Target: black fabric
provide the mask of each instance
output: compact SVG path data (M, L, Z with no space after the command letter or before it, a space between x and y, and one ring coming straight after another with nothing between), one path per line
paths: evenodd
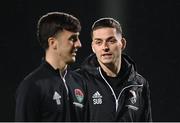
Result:
M67 72L66 79L65 77L66 82L65 82L68 87L68 92L62 79L59 74L59 70L54 70L54 69L50 64L45 61L43 61L41 65L24 79L19 86L16 93L16 104L15 121L47 121L51 122L56 121L83 121L84 116L84 107L80 108L72 103L77 102L76 96L74 90L78 88L81 93L82 91L81 95L83 95L83 99L79 103L83 105L84 105L85 96L85 92L84 91L85 87L84 85L77 74L68 70Z
M114 91L116 95L117 98L119 94L121 90L121 89L123 86L123 82L126 80L130 73L131 67L131 66L129 63L128 65L126 61L125 63L125 59L122 59L121 67L120 71L116 77L111 77L106 74L103 70L102 68L101 68L103 76L104 76L109 84L110 84Z
M125 121L129 122L136 121L152 121L151 110L151 106L149 86L147 81L139 74L137 72L135 63L126 55L122 53L122 68L120 72L117 77L118 78L111 78L106 75L102 70L99 65L96 57L94 53L85 60L80 69L76 71L81 74L87 84L89 108L89 121L112 121L110 122L117 121Z

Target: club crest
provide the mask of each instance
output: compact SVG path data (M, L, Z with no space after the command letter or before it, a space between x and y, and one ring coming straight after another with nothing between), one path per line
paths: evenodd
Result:
M135 104L137 100L137 96L135 92L136 91L131 90L129 91L131 95L131 96L130 100L132 104Z
M74 91L76 98L78 101L78 102L82 102L84 98L84 96L83 92L79 89L75 89Z

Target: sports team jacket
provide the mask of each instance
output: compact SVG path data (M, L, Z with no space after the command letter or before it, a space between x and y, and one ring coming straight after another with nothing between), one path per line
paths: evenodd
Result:
M134 62L126 55L122 55L122 60L124 60L126 65L128 66L126 72L123 82L122 87L120 87L120 92L117 98L114 91L108 82L105 78L102 73L102 71L97 61L97 59L95 55L90 55L85 61L82 65L80 70L76 70L85 78L83 79L87 81L89 106L89 120L92 121L129 121L127 122L136 121L152 121L151 114L150 96L150 92L148 83L142 76L137 73Z
M85 87L78 74L68 70L65 72L64 76L59 75L59 70L54 70L52 66L45 61L43 61L43 63L34 71L25 78L21 83L17 90L16 97L16 102L15 121L83 121L85 117L84 114L85 93L84 91Z

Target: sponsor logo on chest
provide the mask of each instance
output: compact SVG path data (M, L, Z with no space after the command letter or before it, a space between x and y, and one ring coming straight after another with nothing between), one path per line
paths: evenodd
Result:
M103 102L101 94L97 91L93 94L92 98L94 106L95 105L101 105Z
M57 105L60 105L61 104L61 100L59 99L61 99L61 95L57 92L55 91L53 96L53 100L55 100Z

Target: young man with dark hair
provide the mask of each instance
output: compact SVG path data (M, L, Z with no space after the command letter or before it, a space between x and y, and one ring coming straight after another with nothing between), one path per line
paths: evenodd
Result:
M148 82L139 74L138 74L136 69L135 64L128 56L122 53L126 46L126 41L122 34L121 24L112 18L101 18L94 23L92 27L92 33L91 31L92 41L92 49L94 53L87 58L78 71L84 78L87 82L88 91L89 111L89 115L90 121L134 121L152 121L151 115L150 92Z
M44 48L45 52L45 57L43 61L39 67L27 76L25 78L18 87L16 95L16 102L15 121L77 121L84 121L84 109L85 91L84 93L85 86L81 80L79 75L71 71L67 68L69 64L75 62L77 49L81 47L81 43L79 39L79 34L81 27L79 20L72 15L60 12L51 12L41 17L38 22L38 29L37 34L40 44Z

